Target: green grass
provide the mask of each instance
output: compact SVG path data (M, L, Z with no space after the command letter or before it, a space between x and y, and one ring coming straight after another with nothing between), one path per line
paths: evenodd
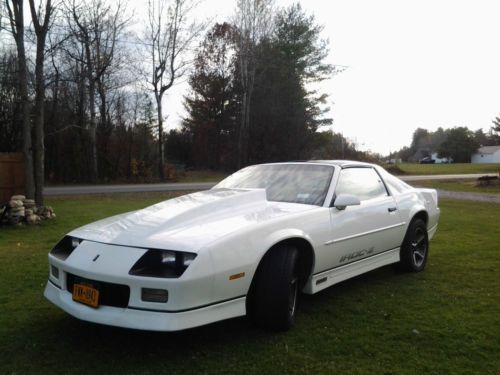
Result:
M61 374L115 373L148 374L224 373L231 374L251 373L264 374L305 373L346 374L455 374L459 373L496 374L500 368L500 253L499 205L442 200L440 228L431 245L431 253L427 269L419 274L398 274L390 267L385 267L328 289L316 295L303 297L295 327L288 333L268 333L253 327L242 317L182 332L172 333L152 333L100 326L79 321L47 302L42 295L48 273L47 252L62 235L74 227L113 214L142 207L169 196L165 194L118 194L111 196L52 199L47 203L55 208L59 217L38 227L0 228L0 374L46 373Z
M469 173L467 174L484 173L500 173L500 164L479 164L463 163L441 164L422 164L406 163L396 164L405 174L414 175L425 175L448 174L462 174Z
M410 184L414 186L423 187L446 190L448 191L469 192L479 193L496 194L500 194L500 185L478 186L478 185L476 180L424 180L420 181L410 182Z

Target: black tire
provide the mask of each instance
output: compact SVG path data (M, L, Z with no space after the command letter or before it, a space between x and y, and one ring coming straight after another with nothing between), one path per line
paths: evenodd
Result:
M261 262L258 269L253 282L249 310L249 314L256 325L266 329L277 331L287 331L292 327L295 318L299 292L299 279L297 269L297 265L298 251L295 247L282 245L276 248L267 253Z
M400 250L400 267L403 271L412 272L419 272L425 269L429 251L429 245L427 229L425 222L420 219L416 219L411 222Z

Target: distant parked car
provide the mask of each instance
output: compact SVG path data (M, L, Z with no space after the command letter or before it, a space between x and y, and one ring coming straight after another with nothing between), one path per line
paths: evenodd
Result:
M177 331L247 314L260 326L275 330L286 330L293 324L299 293L313 294L342 281L389 264L398 263L402 270L417 272L424 270L428 258L429 242L437 230L439 214L437 190L413 188L376 165L347 161L311 161L256 165L245 168L228 177L210 190L189 194L165 201L144 209L108 218L71 231L58 242L49 254L49 278L44 294L50 301L77 318L107 325L158 331Z
M436 162L435 159L434 159L430 157L425 157L421 159L420 159L419 163L422 164L434 164Z

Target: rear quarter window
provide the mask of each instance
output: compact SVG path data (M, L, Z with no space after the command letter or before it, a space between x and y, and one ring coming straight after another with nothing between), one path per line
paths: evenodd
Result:
M383 177L385 182L389 189L392 193L402 193L411 189L413 188L398 178L392 175L386 171L382 169L382 178Z

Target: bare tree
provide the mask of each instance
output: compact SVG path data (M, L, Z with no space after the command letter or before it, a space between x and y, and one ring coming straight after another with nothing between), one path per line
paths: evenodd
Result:
M24 13L23 0L5 0L6 7L8 12L11 29L17 47L18 69L18 81L21 104L23 137L23 150L25 161L25 193L28 198L33 199L35 195L35 187L32 148L31 124L30 117L30 104L28 88L28 76L26 55L24 41L25 30L24 21Z
M42 15L42 6L40 2L38 13L35 7L34 0L29 0L30 10L36 37L36 52L35 75L35 119L34 123L35 131L35 155L34 159L35 171L35 200L38 206L43 206L44 170L44 158L45 154L44 141L44 118L45 84L44 70L46 37L50 26L50 19L54 12L54 8L52 7L51 0L46 0L44 13Z
M94 67L92 63L92 59L91 46L92 42L91 27L91 20L85 19L80 7L79 7L74 0L70 5L71 16L74 23L69 22L71 28L74 35L81 44L83 48L84 63L86 68L85 73L88 83L88 95L90 115L89 124L89 136L91 152L91 167L90 169L92 182L96 182L98 177L98 172L96 132L95 88ZM92 7L86 7L89 12Z
M159 171L160 178L164 179L164 168L163 109L162 100L164 95L173 85L175 81L186 74L190 63L187 53L193 42L206 26L202 24L188 21L190 13L199 2L191 0L148 0L148 20L146 41L150 46L150 55L152 66L149 82L152 86L157 106L158 127Z
M93 57L95 68L95 78L97 86L97 91L100 101L99 106L100 118L100 122L103 127L107 121L109 101L108 92L111 85L116 86L121 86L116 82L110 83L113 73L121 68L122 57L118 52L116 47L120 36L122 36L128 20L124 15L124 9L121 2L118 2L115 9L108 7L104 7L103 11L99 14L95 14L93 18L100 21L96 23L93 32L94 46L93 51ZM102 25L100 28L98 24Z
M4 17L7 18L8 18L7 12L6 9L6 0L4 4L3 0L1 3L0 1L0 33L4 28Z
M273 14L272 10L273 0L238 0L236 14L234 22L238 30L236 41L238 48L239 65L240 75L240 82L242 91L241 112L241 119L238 134L237 150L238 154L238 169L247 164L248 160L248 138L250 123L250 112L252 95L255 81L256 65L256 48L259 42L264 39L270 34L273 24L272 20Z
M89 125L89 136L91 147L91 180L95 182L98 178L98 164L96 131L97 125L96 102L96 94L99 94L100 104L99 109L101 122L106 121L107 105L107 97L105 80L109 75L112 68L116 62L116 46L120 35L123 31L128 21L124 15L124 11L121 1L113 8L103 0L94 0L78 3L74 0L67 6L70 16L69 24L73 34L81 45L83 49L83 62L85 66L85 74L88 85L88 102L90 114ZM77 60L82 57L77 53L71 56Z

